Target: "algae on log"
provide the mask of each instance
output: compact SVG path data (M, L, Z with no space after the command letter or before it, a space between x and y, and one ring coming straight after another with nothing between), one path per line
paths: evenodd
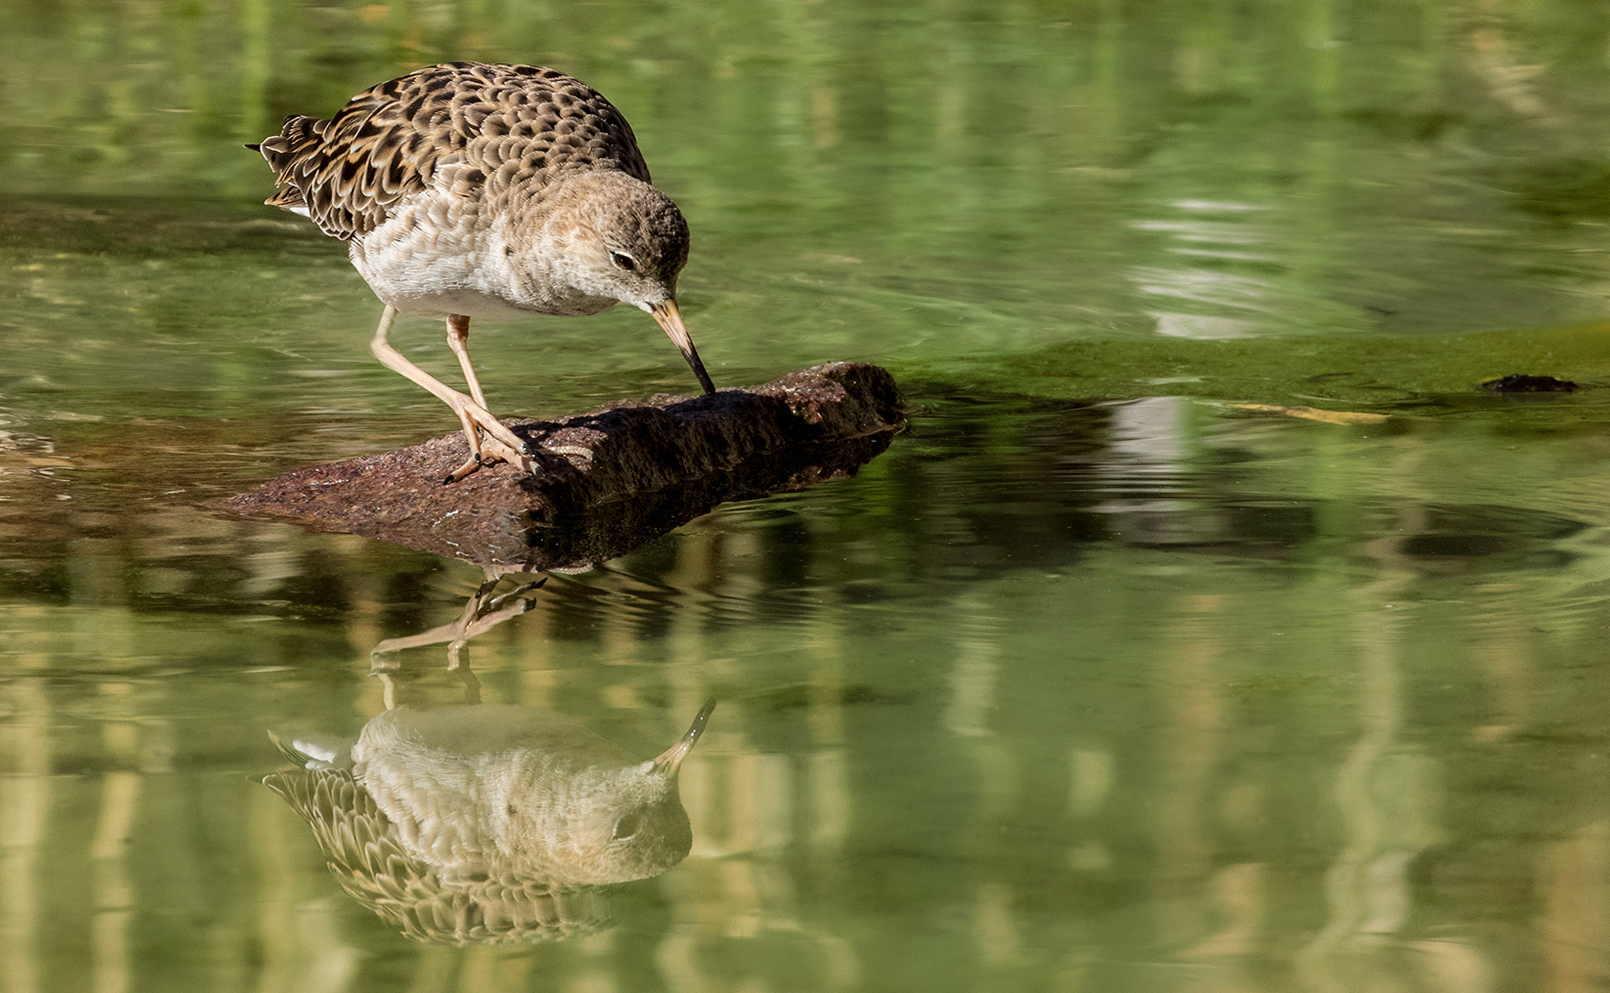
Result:
M726 501L803 487L826 478L849 475L885 449L902 422L903 401L891 375L880 367L856 363L833 363L789 374L764 385L693 397L660 395L558 420L506 422L536 451L537 471L527 475L506 464L490 465L453 484L441 480L468 456L462 432L388 453L295 470L228 500L226 506L242 514L271 517L322 530L359 534L504 570L584 569L627 552Z

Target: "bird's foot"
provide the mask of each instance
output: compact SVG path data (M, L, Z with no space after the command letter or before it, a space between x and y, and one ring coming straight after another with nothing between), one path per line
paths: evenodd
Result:
M484 438L479 440L483 451L473 451L463 464L444 478L444 485L462 480L484 466L504 462L514 465L523 473L532 473L535 469L535 462L525 455L510 449L497 440Z
M444 484L456 482L465 478L487 464L506 461L525 473L531 473L536 468L528 444L486 410L469 398L459 395L458 402L450 404L460 418L470 449L470 454L466 461L444 479Z
M506 610L516 614L524 613L534 606L536 600L527 598L527 594L533 593L544 586L548 579L547 575L533 582L520 583L504 593L493 595L502 578L482 585L473 599L474 617L478 620L486 617L500 615Z

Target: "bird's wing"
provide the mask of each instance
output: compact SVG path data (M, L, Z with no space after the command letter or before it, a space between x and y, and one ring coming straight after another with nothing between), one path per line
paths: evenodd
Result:
M276 172L277 191L266 203L309 216L326 234L346 240L366 234L382 224L402 199L431 190L467 198L574 169L615 169L649 182L649 172L625 118L601 94L575 79L550 68L451 63L421 69L358 94L329 121L300 116L287 117L280 133L255 146Z
M348 894L414 939L460 945L558 940L598 930L611 922L603 892L590 887L566 890L536 878L478 876L445 882L436 868L412 855L402 846L385 815L349 771L298 769L271 774L262 781L308 822L333 874Z

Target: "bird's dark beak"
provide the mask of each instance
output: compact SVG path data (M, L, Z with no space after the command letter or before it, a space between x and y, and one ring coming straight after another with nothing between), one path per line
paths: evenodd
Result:
M674 299L668 299L662 303L652 307L649 311L677 347L698 378L706 394L715 394L716 390L704 368L689 334L685 327Z
M717 701L713 699L705 703L696 716L689 730L677 743L651 761L655 771L675 779L680 765L692 749L703 732Z

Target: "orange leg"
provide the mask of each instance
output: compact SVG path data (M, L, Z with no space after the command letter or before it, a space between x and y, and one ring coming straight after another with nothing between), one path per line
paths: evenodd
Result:
M421 386L448 405L459 418L470 447L470 459L446 478L445 482L454 482L477 470L483 462L501 460L509 462L528 472L534 468L527 444L487 411L481 390L469 366L468 355L461 340L455 342L453 320L462 321L462 335L467 338L468 318L449 318L449 341L466 372L474 397L468 396L447 386L407 359L388 343L387 339L398 310L387 304L371 345L372 351L383 364Z
M470 318L466 316L451 315L446 318L448 343L458 360L475 402L484 408L489 409L469 357L467 347Z

